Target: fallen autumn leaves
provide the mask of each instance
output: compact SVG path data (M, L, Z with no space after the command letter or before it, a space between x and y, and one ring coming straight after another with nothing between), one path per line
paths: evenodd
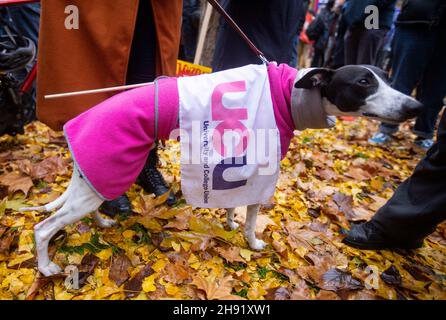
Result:
M230 231L224 226L224 210L192 209L181 201L174 209L164 205L165 197L154 199L135 186L128 192L135 211L131 216L120 216L118 227L108 230L97 227L89 217L70 227L53 239L49 252L60 266L76 265L80 272L80 290L65 289L63 277L41 278L36 271L33 226L49 214L35 212L21 213L16 210L24 204L39 205L55 199L67 186L71 172L71 160L61 134L53 132L39 122L27 126L26 134L14 138L6 136L0 138L0 229L0 299L254 299L446 299L446 229L444 223L426 240L423 248L408 252L362 251L341 244L342 234L353 222L367 220L391 195L396 186L411 173L420 156L413 152L407 138L410 134L406 128L398 139L387 149L369 146L366 140L375 125L362 119L351 122L340 122L335 131L303 131L294 139L286 159L282 160L282 170L273 205L262 209L256 231L269 245L264 251L256 252L250 250L240 231ZM161 151L161 167L174 192L179 192L179 145L168 141ZM244 210L237 209L236 220L243 226ZM375 272L374 283L370 283L371 271Z

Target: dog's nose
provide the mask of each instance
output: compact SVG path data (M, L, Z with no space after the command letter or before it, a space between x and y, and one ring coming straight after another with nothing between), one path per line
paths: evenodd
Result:
M407 99L403 104L402 109L404 110L403 111L408 118L413 118L417 116L423 109L424 108L423 104L413 99Z

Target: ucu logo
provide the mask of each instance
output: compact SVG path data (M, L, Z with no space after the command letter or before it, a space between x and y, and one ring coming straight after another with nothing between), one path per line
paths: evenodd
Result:
M231 108L226 108L223 104L223 98L226 93L246 93L246 81L237 81L224 83L217 85L212 94L212 121L220 122L215 128L213 133L212 142L214 150L220 154L225 159L215 166L213 173L213 178L212 189L217 190L224 190L237 188L246 185L247 180L232 181L228 181L224 179L223 175L226 170L232 168L246 166L246 157L245 152L248 146L249 138L248 130L241 120L248 120L248 111L246 107L242 106ZM238 142L234 145L231 143L228 147L227 142L224 138L227 133L238 136Z

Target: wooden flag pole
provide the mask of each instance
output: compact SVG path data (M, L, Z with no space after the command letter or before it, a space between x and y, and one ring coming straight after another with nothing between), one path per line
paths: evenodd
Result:
M202 55L205 41L209 25L209 24L213 9L212 5L209 3L207 3L203 20L202 25L200 29L198 40L195 57L194 60L194 64L198 65L200 62Z
M88 90L84 91L77 91L64 93L45 95L44 98L47 99L54 99L66 97L83 95L109 92L120 91L137 88L153 84L153 82L146 82L148 83L143 83L130 85L126 85L113 87L104 88Z

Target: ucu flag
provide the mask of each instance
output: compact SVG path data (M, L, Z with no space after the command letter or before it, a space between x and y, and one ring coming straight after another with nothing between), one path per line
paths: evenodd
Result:
M178 79L180 107L181 177L182 191L188 203L194 206L208 208L227 208L259 203L267 203L273 195L279 172L280 150L279 132L275 121L267 70L265 65L250 65L244 67L216 73Z

